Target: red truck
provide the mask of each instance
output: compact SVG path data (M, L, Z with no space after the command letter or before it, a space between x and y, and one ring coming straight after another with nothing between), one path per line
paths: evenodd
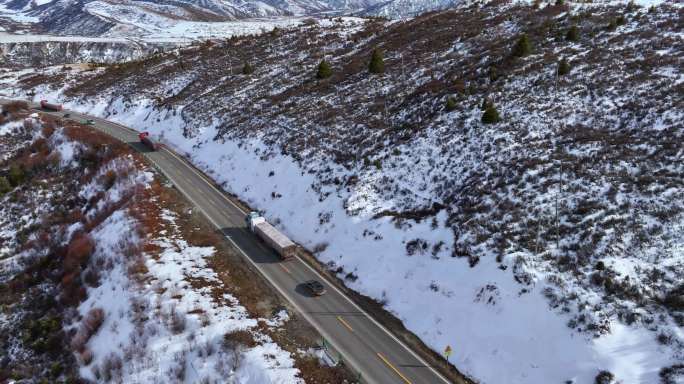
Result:
M46 100L41 100L40 105L42 109L56 111L62 111L63 108L62 105L50 103Z
M159 145L153 141L149 138L149 132L143 132L139 134L139 136L140 142L149 148L150 150L155 151L159 149Z

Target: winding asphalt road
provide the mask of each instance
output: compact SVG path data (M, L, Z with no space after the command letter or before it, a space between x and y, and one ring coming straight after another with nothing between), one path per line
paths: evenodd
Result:
M242 254L317 330L328 342L334 357L340 356L356 372L361 374L361 382L371 384L413 384L450 383L413 351L394 336L344 294L298 257L284 261L246 228L244 218L247 213L226 194L217 189L211 181L178 155L166 147L152 153L138 142L138 132L116 123L71 111L57 112L41 111L60 117L69 112L72 120L83 124L89 119L94 121L93 127L117 139L128 143L141 152L173 183ZM312 297L301 284L310 279L320 280L325 286L328 293L319 297ZM0 104L7 101L0 99Z

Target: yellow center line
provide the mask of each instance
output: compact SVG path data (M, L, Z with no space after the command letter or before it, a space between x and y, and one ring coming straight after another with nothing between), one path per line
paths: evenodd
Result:
M390 368L407 384L411 384L411 381L410 381L396 368L380 353L378 351L377 356Z
M345 326L349 331L353 332L353 328L340 316L337 316L337 320Z
M284 265L280 264L278 264L285 272L291 275L291 273Z

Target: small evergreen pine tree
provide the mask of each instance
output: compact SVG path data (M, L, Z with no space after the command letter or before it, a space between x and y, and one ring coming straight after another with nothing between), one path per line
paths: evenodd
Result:
M498 112L494 106L495 105L489 104L483 113L481 120L483 124L492 124L496 123L500 121L500 117Z
M24 173L22 169L20 167L16 166L12 166L9 171L9 182L10 182L12 186L18 186L24 179Z
M532 51L532 46L527 35L526 34L522 34L519 39L516 43L513 48L512 55L518 57L523 57L529 55Z
M371 59L369 65L369 72L375 74L379 74L383 73L385 69L383 56L381 50L375 49L372 54Z
M564 0L556 0L555 5L558 6L563 6L565 4Z
M534 10L535 9L539 9L541 4L541 0L534 0L533 5L532 4Z
M7 178L0 176L0 195L3 195L11 190L11 186Z
M494 68L493 66L489 68L489 78L492 83L498 79L498 73L495 67Z
M484 97L480 106L480 110L484 111L491 105L492 105L491 101L486 97L485 98Z
M626 8L628 12L633 12L639 8L639 6L633 1L635 0L630 0Z
M455 98L451 96L448 96L446 100L445 106L445 110L448 112L454 111L457 107L457 102Z
M332 68L330 64L325 60L322 60L318 66L316 76L317 79L324 79L328 78L333 75L332 74Z
M579 40L579 31L576 25L572 25L569 29L566 34L566 40L570 41L575 42Z
M254 72L254 68L247 62L245 62L243 67L242 72L245 75L249 75L253 73Z
M571 68L568 62L564 57L559 63L558 66L558 74L559 76L563 76L569 73L571 69Z

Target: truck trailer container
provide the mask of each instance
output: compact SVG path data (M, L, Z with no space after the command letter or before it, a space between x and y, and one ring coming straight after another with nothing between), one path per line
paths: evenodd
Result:
M51 103L50 103L46 100L41 100L40 105L42 109L50 110L55 111L62 111L63 108L62 105Z
M264 217L260 216L257 212L252 212L245 218L249 229L276 251L282 259L288 259L294 257L296 252L296 246L290 239L267 222Z
M150 150L155 151L158 149L158 144L153 141L149 138L149 133L147 132L143 132L139 134L139 136L140 142L149 148Z

